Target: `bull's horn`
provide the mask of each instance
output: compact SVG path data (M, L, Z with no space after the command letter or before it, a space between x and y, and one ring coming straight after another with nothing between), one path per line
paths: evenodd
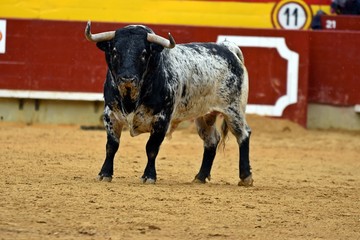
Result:
M113 39L115 35L115 31L104 32L100 33L94 34L91 33L91 23L92 22L88 21L85 30L85 35L86 39L92 42L99 42L103 41L112 40Z
M149 33L148 32L147 39L148 41L154 43L156 43L166 48L174 48L176 44L174 39L170 33L168 33L169 37L169 39L164 38L155 34Z

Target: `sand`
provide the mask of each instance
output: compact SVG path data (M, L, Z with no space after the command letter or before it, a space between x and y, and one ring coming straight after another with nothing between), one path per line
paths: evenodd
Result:
M253 116L249 116L248 121L254 131L251 140L251 162L253 173L254 187L238 187L238 152L235 139L230 137L223 152L218 152L213 167L211 181L205 184L191 183L201 164L202 142L191 125L174 132L172 139L164 141L157 159L158 182L154 185L139 183L146 162L145 145L148 138L147 134L132 138L127 131L123 133L120 149L115 160L115 173L112 183L95 181L104 159L106 135L105 131L83 131L79 126L27 125L0 122L0 239L360 239L360 132L306 130L289 121Z

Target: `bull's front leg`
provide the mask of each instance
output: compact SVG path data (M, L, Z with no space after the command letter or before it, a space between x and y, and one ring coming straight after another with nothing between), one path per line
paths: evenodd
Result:
M164 139L169 125L169 121L167 120L160 120L155 123L149 139L146 145L146 152L148 160L144 173L141 178L142 182L145 183L155 183L156 181L156 175L157 177L156 170L155 161L159 151L161 145Z
M113 116L113 114L109 108L106 108L104 112L104 125L106 129L107 134L106 153L106 157L101 169L98 175L98 180L103 181L110 182L112 181L113 171L114 158L116 153L118 150L120 142L120 138L123 125Z

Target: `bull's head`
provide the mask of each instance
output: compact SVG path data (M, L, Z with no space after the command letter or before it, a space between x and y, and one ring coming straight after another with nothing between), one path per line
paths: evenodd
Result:
M111 75L119 90L122 97L129 96L132 100L136 100L140 92L139 89L141 89L143 81L143 77L145 76L151 57L164 49L162 48L171 48L175 47L175 41L169 32L169 40L155 34L150 28L139 25L131 25L115 31L105 32L94 34L91 33L91 24L89 20L85 30L85 35L88 40L92 42L96 42L98 48L105 52L106 59Z

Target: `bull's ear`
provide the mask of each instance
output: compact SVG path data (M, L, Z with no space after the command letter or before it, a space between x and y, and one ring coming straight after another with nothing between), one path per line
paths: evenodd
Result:
M96 44L99 49L105 52L109 51L111 48L111 41L104 41L100 42L97 42Z

